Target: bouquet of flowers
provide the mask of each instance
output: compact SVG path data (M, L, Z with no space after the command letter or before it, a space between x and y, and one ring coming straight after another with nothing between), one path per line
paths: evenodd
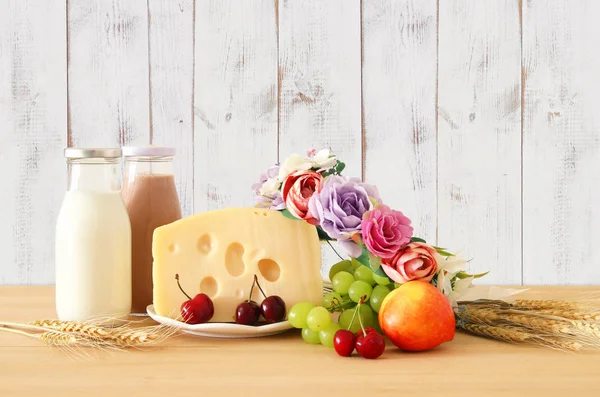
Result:
M317 151L313 149L308 151L306 157L296 154L289 156L283 163L273 165L260 176L260 181L252 186L256 199L256 207L280 210L285 217L305 221L316 227L320 239L328 242L336 241L344 250L349 259L340 258L344 262L357 262L369 268L377 277L386 277L397 286L412 280L424 280L434 285L454 303L472 284L473 280L486 274L468 274L464 268L468 261L442 248L429 244L423 239L413 235L414 230L410 220L406 215L384 203L376 186L364 182L359 179L341 175L346 165L327 149Z

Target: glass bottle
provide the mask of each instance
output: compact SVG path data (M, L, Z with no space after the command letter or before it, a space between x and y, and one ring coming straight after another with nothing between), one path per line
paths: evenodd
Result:
M131 304L131 231L129 219L120 191L118 172L122 153L119 148L67 148L64 152L67 161L68 185L56 223L55 250L56 309L59 320L83 321L102 317L122 319L129 315Z
M124 147L125 166L122 195L128 212L132 229L132 315L145 315L147 311L147 306L153 304L153 279L152 268L153 264L152 247L153 232L157 227L166 225L182 218L182 212L175 182L173 167L174 148L155 146L143 146L139 147Z

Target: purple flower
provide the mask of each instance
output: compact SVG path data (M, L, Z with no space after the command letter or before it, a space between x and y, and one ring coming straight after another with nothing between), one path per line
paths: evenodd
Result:
M251 188L255 195L256 207L278 210L284 210L286 207L279 189L281 183L277 179L280 167L279 163L272 166L265 172L260 175L260 182L253 184Z
M362 250L352 239L353 235L361 231L363 214L374 208L373 199L377 204L382 202L376 187L362 182L357 178L348 178L336 175L327 177L319 194L315 194L309 201L309 213L318 220L321 227L331 239L336 239L352 258L360 256Z

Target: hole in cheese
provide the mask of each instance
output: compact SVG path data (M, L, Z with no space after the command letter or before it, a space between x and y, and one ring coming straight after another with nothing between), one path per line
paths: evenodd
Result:
M204 293L210 297L211 298L212 298L217 294L218 290L218 284L215 278L208 276L210 277L206 277L201 281L200 286L200 292Z
M261 259L258 263L258 267L261 274L267 281L274 282L278 280L281 272L280 267L274 260L270 259Z
M169 244L168 248L169 252L174 253L176 248L174 244Z
M198 240L197 244L197 248L199 252L206 255L210 253L211 252L213 248L213 244L212 240L213 240L209 234L203 234Z
M243 246L239 243L233 241L227 248L225 256L225 266L229 274L234 277L237 277L243 274L245 270L245 265L242 259L245 250Z

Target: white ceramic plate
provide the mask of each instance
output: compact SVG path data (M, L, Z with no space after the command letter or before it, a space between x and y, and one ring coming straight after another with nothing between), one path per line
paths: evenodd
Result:
M153 305L147 307L147 314L154 320L159 323L170 326L174 326L187 333L198 336L222 338L248 338L269 336L279 334L294 327L287 321L257 326L250 326L231 323L215 323L189 324L166 317L158 315L155 311Z

